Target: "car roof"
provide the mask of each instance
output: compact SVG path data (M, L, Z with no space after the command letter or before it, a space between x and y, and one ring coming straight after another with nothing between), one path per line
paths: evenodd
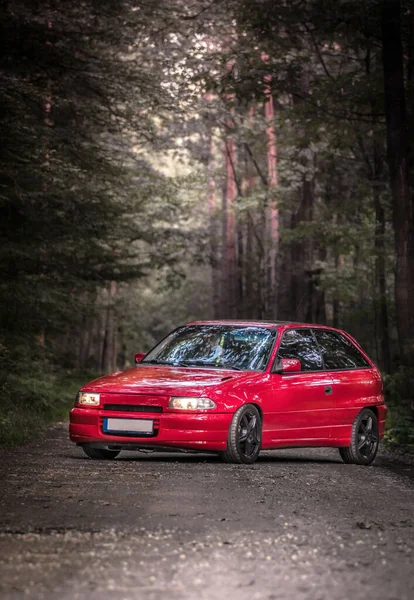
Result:
M194 321L186 323L186 325L224 325L247 326L268 327L268 328L280 326L298 325L302 326L315 327L319 327L330 328L329 326L319 325L299 322L297 321L281 321L273 320L275 321L265 320L234 320L229 319L225 320L212 320Z

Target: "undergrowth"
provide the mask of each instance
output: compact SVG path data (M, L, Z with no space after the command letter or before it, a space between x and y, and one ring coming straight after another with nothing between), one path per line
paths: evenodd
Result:
M68 412L73 404L76 395L82 385L94 378L94 374L76 371L62 371L50 372L40 364L32 364L24 371L8 372L0 371L0 447L6 447L19 445L40 436L46 427L52 423L68 419Z
M392 449L401 449L414 453L414 373L412 369L401 368L394 375L384 375L384 385L385 397L388 408L387 424L384 441L387 446Z

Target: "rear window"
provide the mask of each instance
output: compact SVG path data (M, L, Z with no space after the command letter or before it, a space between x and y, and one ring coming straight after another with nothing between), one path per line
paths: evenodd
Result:
M324 360L325 368L331 370L363 368L370 367L369 363L354 344L343 335L332 331L317 329L313 330Z

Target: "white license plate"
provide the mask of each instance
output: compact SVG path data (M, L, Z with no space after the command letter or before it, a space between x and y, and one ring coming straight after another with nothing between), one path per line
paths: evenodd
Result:
M104 424L103 431L106 433L132 433L153 434L153 420L145 419L134 419L112 418L104 418Z

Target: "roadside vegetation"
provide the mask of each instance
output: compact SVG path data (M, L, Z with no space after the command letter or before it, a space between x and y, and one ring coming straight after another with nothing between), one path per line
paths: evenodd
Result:
M17 364L8 362L9 369L6 373L4 361L1 373L0 386L1 402L0 425L0 447L9 447L23 444L39 437L43 434L47 426L58 421L67 421L68 412L73 404L77 393L82 385L96 376L91 372L58 369L55 373L52 368L43 361L35 362L32 357L27 356Z
M412 387L410 374L406 372L402 369L393 375L385 375L384 380L385 396L389 411L387 419L387 426L384 438L384 442L387 447L393 450L398 450L404 452L414 453L414 408L412 396Z

